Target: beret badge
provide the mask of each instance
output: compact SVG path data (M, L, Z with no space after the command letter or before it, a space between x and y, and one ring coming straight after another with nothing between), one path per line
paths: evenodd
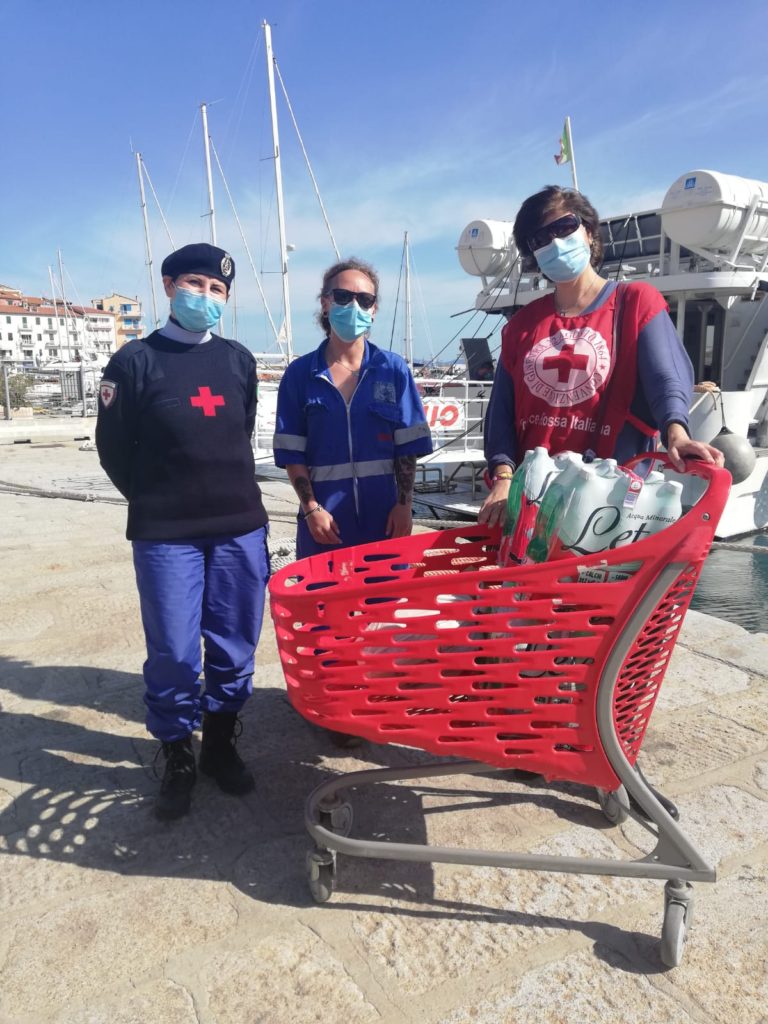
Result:
M229 278L232 273L232 261L229 254L226 254L222 257L220 266L221 272L224 277Z

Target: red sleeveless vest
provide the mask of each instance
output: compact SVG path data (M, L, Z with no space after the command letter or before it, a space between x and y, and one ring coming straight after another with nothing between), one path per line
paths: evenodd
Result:
M557 313L552 294L539 298L516 313L502 331L501 361L513 381L518 452L541 446L554 453L567 450L582 452L591 451L599 458L611 457L622 427L627 421L649 436L655 436L657 429L629 414L637 383L637 342L640 331L652 318L667 307L664 298L653 286L641 282L619 285L597 311L581 316L567 318ZM618 338L618 358L613 349Z

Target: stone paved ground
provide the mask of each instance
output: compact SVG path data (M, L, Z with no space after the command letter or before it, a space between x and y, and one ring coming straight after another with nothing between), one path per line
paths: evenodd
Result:
M401 1024L532 1024L630 1021L764 1024L768 1019L766 862L768 858L768 638L696 613L689 615L645 742L645 772L679 803L685 829L719 867L717 885L697 885L696 924L679 969L666 970L658 959L662 882L339 858L339 888L329 904L316 907L307 894L302 804L308 791L335 772L362 767L418 763L427 756L404 748L370 746L344 757L287 705L270 621L265 622L254 697L245 711L241 751L257 774L257 790L243 800L223 796L202 778L190 818L162 826L151 815L155 745L142 728L141 677L142 641L122 506L12 495L0 494L2 593L0 634L0 1024L256 1024ZM634 822L610 829L587 792L573 787L520 786L489 776L449 778L419 786L383 785L355 802L355 834L564 854L637 856L645 835ZM42 483L95 473L95 457L70 444L60 449L0 448L0 480ZM287 538L291 526L278 523L275 534Z

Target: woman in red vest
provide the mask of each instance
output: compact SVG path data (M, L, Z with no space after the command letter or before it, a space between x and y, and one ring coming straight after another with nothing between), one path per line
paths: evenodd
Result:
M648 283L616 284L597 273L603 256L598 214L585 196L575 190L549 186L525 200L514 223L514 237L524 267L536 268L555 285L554 291L530 303L513 316L502 331L502 349L485 422L485 453L493 486L479 513L479 522L502 523L512 474L525 451L540 445L555 453L568 450L625 461L639 452L655 450L660 438L676 468L683 469L685 456L723 465L723 454L708 444L692 440L687 429L693 382L692 366L669 316L663 296Z

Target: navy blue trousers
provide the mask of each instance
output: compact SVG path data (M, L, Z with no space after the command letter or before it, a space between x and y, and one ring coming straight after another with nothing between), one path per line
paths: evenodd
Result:
M165 742L184 738L200 725L203 711L237 713L251 694L255 651L260 634L269 572L267 529L263 528L238 537L212 537L179 541L133 541L133 553L147 652L143 670L145 685L146 723L150 734ZM204 672L205 690L201 693L200 672ZM205 655L201 658L201 636Z

